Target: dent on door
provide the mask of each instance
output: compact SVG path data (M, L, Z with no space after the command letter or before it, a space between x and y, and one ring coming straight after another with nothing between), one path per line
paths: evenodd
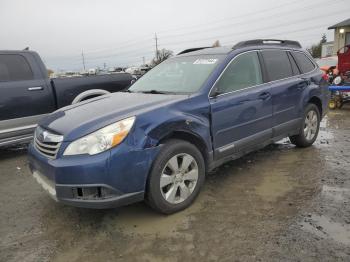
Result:
M262 142L271 138L272 131L271 126L272 110L271 97L269 96L262 98L259 94L267 92L255 92L257 91L246 94L236 95L225 97L217 98L212 101L213 129L214 135L214 145L216 154L219 158L239 151L244 148L254 144Z

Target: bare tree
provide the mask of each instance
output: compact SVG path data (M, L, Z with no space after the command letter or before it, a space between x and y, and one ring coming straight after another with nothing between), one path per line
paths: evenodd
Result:
M152 65L153 66L157 65L162 62L169 58L169 57L173 56L173 51L166 49L160 49L162 50L158 50L157 55L157 57L153 59L151 63Z
M316 44L312 45L311 47L307 49L311 55L315 58L319 58L321 57L322 49L322 44L326 43L327 41L326 35L324 34L323 34L320 41Z
M212 47L220 47L221 45L219 41L220 40L216 40L213 44Z

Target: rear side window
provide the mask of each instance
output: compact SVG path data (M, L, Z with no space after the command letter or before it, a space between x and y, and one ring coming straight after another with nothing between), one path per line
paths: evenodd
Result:
M288 55L291 65L292 65L293 75L299 75L300 73L299 69L298 68L294 58L293 57L289 52Z
M293 76L293 74L292 67L290 62L286 51L278 50L265 50L261 52L265 63L266 69L268 73L269 79L271 81L287 78Z
M294 55L301 71L303 73L307 73L313 71L315 67L314 65L308 57L304 54L300 52L293 52Z
M27 61L23 56L19 55L14 55L11 54L7 55L0 55L0 81L11 81L32 80L33 78L33 74L29 65Z
M258 56L256 52L249 52L240 55L232 60L232 61L226 69L223 74L217 82L215 86L217 92L222 93L226 93L240 90L245 88L254 86L263 83L261 70Z

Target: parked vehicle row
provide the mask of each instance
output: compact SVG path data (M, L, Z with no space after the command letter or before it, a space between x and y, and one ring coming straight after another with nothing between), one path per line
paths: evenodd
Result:
M194 201L204 182L206 173L221 164L286 137L298 147L307 147L313 144L318 134L320 122L327 109L329 94L322 72L308 53L304 52L298 42L253 40L240 43L232 47L207 48L191 52L185 52L167 60L154 68L129 88L127 92L118 92L60 109L42 120L36 130L35 137L29 148L29 165L34 177L52 197L59 201L73 206L93 208L109 208L144 200L156 210L168 214L184 209Z
M49 79L46 67L45 66L37 53L32 51L0 51L0 146L30 141L33 137L34 130L39 120L43 117L59 108L94 97L122 90L128 87L134 79L130 74L122 73L107 75L61 79Z

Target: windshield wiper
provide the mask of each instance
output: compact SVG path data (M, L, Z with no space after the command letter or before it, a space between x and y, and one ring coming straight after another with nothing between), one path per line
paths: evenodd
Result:
M124 89L119 92L124 92L130 93L134 92L128 89Z
M150 94L168 94L171 92L167 92L156 90L149 90L145 91L138 91L139 93Z

